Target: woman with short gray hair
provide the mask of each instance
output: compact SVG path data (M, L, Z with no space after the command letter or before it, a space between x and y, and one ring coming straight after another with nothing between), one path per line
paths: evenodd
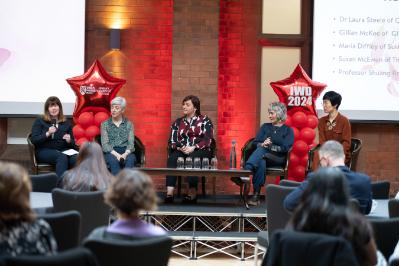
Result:
M126 100L122 97L115 97L111 102L111 117L103 122L101 125L101 142L105 160L113 175L117 175L122 168L127 167L131 168L134 167L136 160L134 153L134 128L133 123L128 120L124 115L124 112L126 108Z

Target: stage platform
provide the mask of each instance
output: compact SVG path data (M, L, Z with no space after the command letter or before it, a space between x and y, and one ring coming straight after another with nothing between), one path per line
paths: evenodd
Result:
M254 206L247 210L243 205L239 195L222 196L208 196L204 198L199 197L197 204L187 205L181 204L181 200L175 199L175 204L160 204L158 210L142 213L144 219L167 230L174 241L172 252L180 256L190 259L198 259L216 253L221 253L242 260L253 258L258 232L266 229L267 222L266 205L264 199L259 206Z

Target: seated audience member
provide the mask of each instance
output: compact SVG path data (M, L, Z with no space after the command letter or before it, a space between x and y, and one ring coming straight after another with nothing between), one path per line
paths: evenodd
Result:
M118 219L109 226L97 228L90 234L89 238L101 239L106 238L116 238L120 239L121 235L126 237L126 239L150 237L153 236L162 236L167 234L162 228L145 222L139 218L139 211L144 210L149 211L154 209L157 204L157 196L151 179L146 173L131 169L124 169L114 178L105 194L105 202L115 209Z
M20 166L13 163L0 162L0 256L39 255L48 255L56 253L57 245L50 226L43 220L36 220L33 212L30 206L30 198L31 184L27 171Z
M252 144L258 146L245 163L244 169L253 171L253 177L252 179L254 194L247 203L251 205L258 205L260 202L260 191L265 182L265 175L267 167L274 166L283 166L286 162L286 157L288 150L292 147L294 140L294 134L292 129L284 124L287 116L287 110L285 105L280 102L273 102L269 105L268 112L271 123L264 123L258 132ZM237 178L232 178L233 182L239 184L240 180Z
M111 102L111 117L101 124L101 142L106 162L112 174L117 175L121 169L125 167L130 168L134 167L136 160L134 153L134 127L132 122L130 121L123 115L126 108L126 100L122 97L115 97Z
M305 189L298 207L293 214L287 227L297 231L329 234L327 235L341 236L350 242L355 255L360 265L377 265L377 251L371 226L367 219L349 206L349 195L347 179L342 171L336 168L320 168L309 181L306 189Z
M341 95L333 91L329 91L324 94L323 99L323 111L329 115L327 115L319 119L318 127L319 137L319 142L321 145L330 140L335 140L342 144L344 149L345 157L345 164L348 166L351 158L350 147L351 149L351 125L348 119L337 111L341 103L342 99Z
M94 142L86 142L80 149L75 168L69 170L64 173L62 180L62 188L67 190L84 192L91 191L106 190L111 182L112 176L108 170L106 165L101 147L98 143Z
M336 141L332 140L324 143L319 150L320 158L320 163L322 167L337 167L345 176L349 187L350 197L357 199L360 205L360 210L363 214L367 214L371 211L372 202L371 181L370 177L364 174L351 171L348 167L345 166L345 156L342 145ZM305 181L293 191L287 195L284 201L284 206L288 211L293 211L297 206L303 193L306 189L314 175L313 173L310 173Z
M69 167L73 167L76 161L76 155L69 156L61 152L75 147L75 143L72 131L71 123L67 121L63 114L63 108L59 98L52 96L46 100L44 107L44 114L35 120L31 132L31 140L36 149L36 158L38 162L51 164L56 166L56 175L60 178Z
M167 168L177 168L177 157L189 157L193 158L197 157L201 158L208 158L212 155L210 149L214 131L212 122L206 115L202 115L200 109L200 101L197 96L189 95L184 98L182 102L183 116L179 118L172 124L170 140L171 151L167 160ZM198 176L188 176L189 189L188 195L183 198L183 203L196 203L197 197ZM166 176L167 195L165 199L165 203L172 203L174 200L174 190L177 178L176 176Z

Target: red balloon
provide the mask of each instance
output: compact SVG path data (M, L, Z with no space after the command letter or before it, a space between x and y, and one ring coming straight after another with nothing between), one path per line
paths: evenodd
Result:
M282 80L269 83L277 95L280 102L284 103L287 107L288 113L291 114L299 110L307 114L311 114L316 115L315 102L318 97L327 85L311 80L299 63L289 77Z
M88 141L88 139L84 137L81 138L80 138L76 141L76 145L79 146L83 145L84 143Z
M78 118L78 122L83 128L87 128L88 126L93 125L94 121L94 117L92 112L83 112Z
M109 116L110 115L105 112L99 112L95 114L94 119L94 124L99 127L100 127L101 123L107 119L108 119Z
M291 173L294 178L299 181L303 180L305 176L305 170L306 170L304 166L300 165L299 165L294 168L293 168Z
M307 143L302 140L296 140L293 145L293 149L292 151L299 157L306 155L309 149Z
M72 130L73 134L75 139L78 139L85 136L85 130L78 124L74 126Z
M306 155L300 158L299 165L301 165L307 167L308 161L308 154L306 154Z
M300 136L300 132L296 127L292 127L293 132L294 136L294 141L298 140Z
M285 125L287 125L289 127L293 126L292 125L292 120L291 116L287 115L286 122L285 120Z
M73 114L74 117L78 117L83 112L88 110L97 111L110 110L110 103L117 93L126 82L126 80L117 78L109 75L97 59L83 75L67 79L68 82L75 94L77 98Z
M298 165L299 163L300 165L300 159L295 153L291 152L290 155L289 167L292 168Z
M307 118L307 127L314 129L318 126L318 118L314 115L308 115Z
M98 126L94 125L89 126L86 130L85 135L87 139L92 141L94 138L95 137L100 134L100 130Z
M294 126L300 129L301 128L305 127L307 124L307 117L305 113L300 111L296 111L292 116L292 122L293 126Z
M313 143L316 134L315 131L316 130L306 127L302 129L301 128L300 135L300 139L304 141L309 145Z

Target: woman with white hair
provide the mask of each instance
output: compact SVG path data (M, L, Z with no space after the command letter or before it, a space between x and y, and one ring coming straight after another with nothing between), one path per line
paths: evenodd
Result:
M122 168L127 167L131 168L134 167L136 159L134 153L134 127L132 122L131 122L123 115L126 107L126 100L122 97L115 97L111 102L111 117L103 122L101 125L101 142L105 160L113 175L117 175Z
M293 144L294 140L294 134L292 129L284 124L286 119L286 114L287 110L285 105L280 102L272 102L268 108L268 116L271 122L272 123L264 123L261 127L252 143L257 147L245 164L245 169L253 172L252 184L253 183L254 194L248 202L251 205L258 205L260 202L259 198L260 196L260 191L265 182L265 175L267 167L274 166L280 166L285 164L286 154ZM237 184L241 180L233 179Z

